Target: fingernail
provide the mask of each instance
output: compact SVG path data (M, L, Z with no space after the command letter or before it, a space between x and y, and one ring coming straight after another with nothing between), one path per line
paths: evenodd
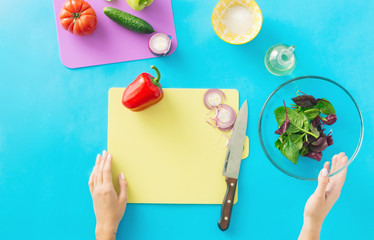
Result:
M107 157L107 158L111 158L111 154L109 153Z
M103 157L106 153L106 150L103 150L102 156L103 154Z
M326 177L328 174L328 172L326 168L323 168L322 171L322 176Z
M122 179L125 179L124 174L122 172L120 175Z

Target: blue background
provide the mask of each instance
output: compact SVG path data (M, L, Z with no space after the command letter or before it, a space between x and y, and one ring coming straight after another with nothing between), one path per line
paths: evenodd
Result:
M125 87L141 72L148 71L151 64L157 65L163 73L163 87L182 88L237 88L240 93L240 101L249 100L249 117L250 157L243 163L240 176L240 199L234 209L230 229L222 233L217 226L220 210L219 205L129 205L118 232L118 239L296 239L302 224L302 215L305 202L316 186L316 182L306 182L288 177L273 166L262 152L257 135L257 124L261 107L269 94L281 83L295 76L308 75L319 75L336 80L350 91L360 106L366 123L364 143L358 157L349 167L347 179L341 197L328 216L323 226L321 239L374 239L374 191L373 130L374 104L373 98L374 82L373 52L374 34L374 2L365 0L349 1L336 0L324 1L276 0L258 1L264 17L263 26L259 35L250 43L240 46L229 45L218 38L212 29L211 17L216 1L172 0L178 43L177 51L169 57L122 63L71 70L62 65L59 56L56 28L52 1L0 1L0 113L0 239L94 239L95 220L87 182L97 154L107 147L107 92L110 87ZM267 72L263 60L266 51L272 44L280 43L295 44L298 61L297 66L292 76L276 77Z

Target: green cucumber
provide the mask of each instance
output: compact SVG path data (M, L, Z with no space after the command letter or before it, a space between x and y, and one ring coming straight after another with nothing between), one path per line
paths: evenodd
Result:
M147 22L142 19L128 13L122 11L118 9L110 7L105 7L104 10L105 15L118 24L124 27L129 30L139 33L148 34L155 32L152 26Z

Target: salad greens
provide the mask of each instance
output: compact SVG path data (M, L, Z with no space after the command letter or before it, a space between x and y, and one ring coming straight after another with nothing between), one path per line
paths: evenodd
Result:
M330 132L327 136L324 132L324 125L331 125L335 123L337 119L333 105L328 100L323 98L319 99L315 99L312 95L308 95L300 91L303 94L291 99L296 104L291 104L291 108L287 107L283 100L283 105L275 109L274 114L279 127L275 132L276 134L280 135L275 143L275 147L280 150L282 154L295 164L296 164L300 155L305 156L320 161L322 157L322 151L334 143Z

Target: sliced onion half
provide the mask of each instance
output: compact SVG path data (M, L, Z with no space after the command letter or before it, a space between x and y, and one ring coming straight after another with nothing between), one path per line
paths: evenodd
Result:
M149 48L151 52L155 55L160 56L164 56L169 53L169 52L171 48L172 42L169 36L163 33L157 33L153 35L152 36L149 41Z
M215 89L209 89L204 95L204 104L208 109L212 109L217 107L220 106L225 99L226 98L224 93L221 90L217 89L213 88Z

